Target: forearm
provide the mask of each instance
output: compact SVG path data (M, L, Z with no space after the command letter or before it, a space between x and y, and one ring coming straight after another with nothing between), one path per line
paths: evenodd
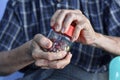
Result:
M116 55L120 55L120 38L117 37L107 36L97 33L98 36L95 40L93 44L93 46L104 49L105 50Z
M21 46L17 48L10 51L8 51L0 52L0 75L6 75L11 73L24 67L34 62L34 60L31 55L30 49L30 45L31 41L28 42Z

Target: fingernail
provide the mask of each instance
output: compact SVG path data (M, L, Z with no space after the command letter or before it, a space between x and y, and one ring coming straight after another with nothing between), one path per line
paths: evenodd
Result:
M50 46L50 42L46 42L45 45L48 49Z
M59 26L56 26L55 29L57 31L59 31Z

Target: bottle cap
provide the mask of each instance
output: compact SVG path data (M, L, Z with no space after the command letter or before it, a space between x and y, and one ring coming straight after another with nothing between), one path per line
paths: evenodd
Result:
M75 27L72 25L71 24L67 32L66 32L63 34L67 36L71 39L72 38Z
M72 23L69 28L68 31L63 34L64 35L70 38L71 39L72 38L75 27L74 28L75 25L76 24ZM52 29L55 31L55 29L53 25ZM58 31L58 33L59 33L59 32Z

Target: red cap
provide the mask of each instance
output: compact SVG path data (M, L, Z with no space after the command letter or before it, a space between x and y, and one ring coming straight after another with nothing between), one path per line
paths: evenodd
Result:
M63 34L64 35L70 38L71 39L72 38L75 27L74 26L76 25L72 23L69 28L68 31ZM55 29L53 25L52 29L55 30ZM59 32L58 31L58 33L59 33Z
M69 36L67 37L72 38L75 27L72 25L71 24L67 32L64 33L64 35Z

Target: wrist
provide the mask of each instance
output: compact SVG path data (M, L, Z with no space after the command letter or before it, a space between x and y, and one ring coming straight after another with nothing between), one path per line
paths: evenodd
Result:
M31 61L29 62L34 61L33 57L32 56L31 44L32 40L31 40L25 43L21 46L17 48L16 49L16 53L19 53L19 57L20 55L22 59L23 57L23 60L27 60L28 62Z
M26 45L25 49L26 47L25 52L29 59L30 58L33 62L34 60L34 58L32 56L32 50L31 46L32 40L28 41L26 44Z
M96 37L94 39L92 44L91 45L95 47L99 47L99 46L101 43L103 37L102 34L98 33L95 33Z

